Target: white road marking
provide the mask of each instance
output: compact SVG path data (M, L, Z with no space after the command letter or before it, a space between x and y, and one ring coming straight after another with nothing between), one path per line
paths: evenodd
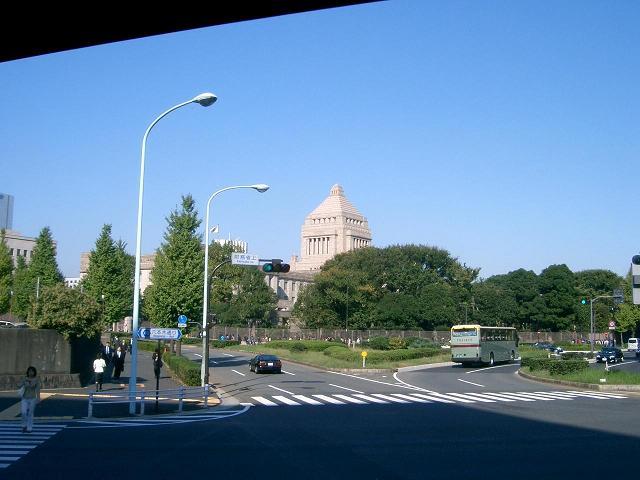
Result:
M527 398L532 398L536 400L551 401L555 399L544 396L536 395L535 393L529 392L515 392L511 394L514 395L519 396Z
M293 395L294 398L302 401L308 404L315 405L323 405L322 403L318 401L304 395Z
M567 397L559 395L556 395L551 392L530 392L536 395L537 395L548 398L559 400L563 400L568 401L572 400L571 398L567 398Z
M472 385L481 387L485 387L486 386L482 385L468 381L461 379L458 378L457 380L462 382L467 383Z
M507 402L512 402L516 401L515 399L506 397L499 394L493 393L486 393L482 392L484 393L476 393L475 396L497 400Z
M312 395L312 396L320 399L332 404L343 405L346 403L344 402L325 395L317 394Z
M268 385L268 387L272 388L279 391L292 395L294 395L294 393L280 388L276 387L272 385Z
M301 404L290 399L290 398L283 396L273 396L273 398L278 400L288 405L297 406L301 406Z
M267 399L263 397L250 397L253 399L262 404L266 406L278 406L278 404Z
M486 403L496 403L494 402L496 401L487 399L476 397L471 394L467 394L467 393L464 394L454 393L449 392L446 394L455 398L459 398Z
M451 396L448 394L441 394L436 392L432 392L428 394L430 395L428 396L435 396L433 397L443 398L451 401L465 403L475 403L476 401L477 400L472 400ZM423 395L415 394L411 394L413 395L417 395L421 397L425 397Z
M328 384L331 386L349 391L361 394L365 393L364 392L348 388L333 384Z
M202 355L200 354L194 353L195 356L202 358Z
M361 404L366 404L367 402L344 395L338 394L334 394L333 396L346 401L350 403Z
M501 368L506 367L517 365L518 364L513 364L509 363L511 364L500 365L489 367L485 367L478 369L466 372L467 374L479 372L497 368Z
M506 398L511 398L520 401L530 402L534 402L537 400L526 397L520 396L516 394L509 392L501 392L499 393L494 393L494 395L503 396Z
M246 376L247 375L236 370L232 369L232 372L234 372L242 376Z
M372 394L372 396L393 402L398 403L402 403L404 404L411 403L406 400L404 400L400 398L395 398L387 395L381 394Z
M399 372L395 372L393 376L396 381L399 383L394 386L399 386L403 384L404 388L408 388L414 390L429 393L437 393L430 390L415 386L407 383L399 379L397 376Z
M387 401L364 394L354 394L353 397L356 397L373 403L386 404L390 404Z
M432 403L431 401L420 398L406 394L389 394L392 396L409 400L413 402L426 403Z
M234 357L234 355L226 353L222 353L222 355L230 357Z
M284 370L280 370L284 373L290 375L295 376L295 374Z
M333 374L345 376L371 382L385 385L390 386L399 387L399 385L392 383L379 381L379 380L370 379L353 375L337 372L327 371L327 373L331 373ZM393 377L404 385L408 386L402 388L409 388L417 390L428 391L418 387L410 386L404 382L400 381L399 379L395 377L396 373Z
M450 400L436 397L436 396L427 395L419 393L413 393L409 395L413 396L418 397L437 402L442 403L447 403L449 404L456 403L452 400Z
M624 396L620 394L616 394L607 392L585 392L575 391L571 391L568 393L573 393L577 395L581 395L585 396L594 395L606 398L629 398L626 396Z

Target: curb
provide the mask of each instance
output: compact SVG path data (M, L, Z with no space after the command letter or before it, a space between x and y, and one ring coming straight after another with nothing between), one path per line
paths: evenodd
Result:
M525 373L520 368L517 373L524 378L535 381L554 384L563 385L599 391L610 392L617 392L640 393L640 385L605 385L576 382L564 380L557 380L540 377Z

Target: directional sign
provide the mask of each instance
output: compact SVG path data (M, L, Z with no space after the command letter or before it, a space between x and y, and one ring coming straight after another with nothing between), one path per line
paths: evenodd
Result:
M175 328L144 328L140 327L137 333L139 339L156 340L178 340L182 337L182 333L179 329Z
M179 315L178 320L178 326L179 328L183 328L187 326L187 322L188 320L186 316L187 315Z
M244 253L232 253L231 263L235 265L259 266L260 263L259 258L257 255L248 254Z

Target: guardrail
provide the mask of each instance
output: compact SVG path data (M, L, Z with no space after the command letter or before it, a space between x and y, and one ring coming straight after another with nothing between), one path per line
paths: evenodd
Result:
M87 418L92 418L94 406L98 405L113 404L121 404L134 402L139 405L139 415L145 415L145 406L147 401L155 401L157 405L160 400L170 400L178 402L178 412L182 412L184 400L197 399L202 398L204 403L203 408L208 408L208 401L211 394L210 385L206 385L203 387L180 387L176 389L162 390L144 390L136 391L132 396L128 391L123 393L105 392L93 392L89 394L88 405L88 413Z

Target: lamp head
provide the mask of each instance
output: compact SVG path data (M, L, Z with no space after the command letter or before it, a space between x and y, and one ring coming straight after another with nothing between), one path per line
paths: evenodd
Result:
M216 102L217 98L213 93L210 93L206 92L208 93L203 93L195 97L191 102L198 103L206 108Z
M269 185L263 184L256 184L251 186L251 187L261 193L265 192L266 191L270 188Z

